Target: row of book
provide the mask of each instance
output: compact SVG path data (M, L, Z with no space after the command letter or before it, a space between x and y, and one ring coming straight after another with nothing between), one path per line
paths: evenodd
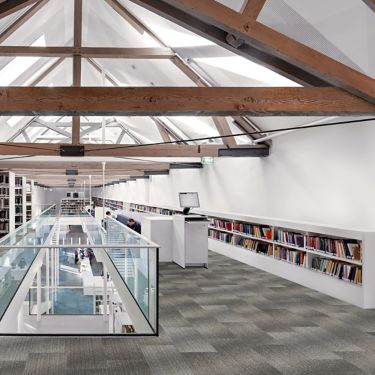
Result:
M225 233L213 230L209 230L209 237L213 239L222 241L228 243L232 243L232 239L233 235L228 233Z
M276 236L276 241L281 242L300 247L304 247L304 235L300 234L301 233L290 232L283 229L278 229L275 234Z
M217 228L224 229L230 231L241 233L264 239L272 240L272 230L270 227L257 225L246 223L233 222L219 219L215 218L211 218L210 225Z
M5 187L0 187L0 196L7 196L5 197L9 196L9 188Z
M284 260L290 263L292 263L299 266L305 266L306 264L306 253L301 251L297 251L286 248L285 247L277 246L275 249L275 258L277 259Z
M313 236L306 236L306 247L314 250L324 252L335 256L344 258L357 260L361 260L361 253L360 244L352 240L340 240L328 238Z
M334 260L327 259L316 257L312 261L312 268L321 272L325 273L343 280L352 282L356 284L362 284L362 268L358 266L347 264Z
M0 184L9 184L9 175L7 174L0 174Z
M217 228L224 229L228 231L233 231L233 223L229 221L220 220L220 219L211 218L210 223L210 225L215 227Z
M246 238L242 238L238 241L237 245L249 250L254 251L258 253L264 254L269 256L273 256L273 249L272 244L263 243L252 239Z
M233 231L234 231L250 235L255 237L262 238L270 240L272 240L272 230L270 227L251 224L241 223L234 223L233 226Z
M4 199L0 198L0 209L5 208L9 208L9 199Z
M9 231L9 222L0 222L0 231Z

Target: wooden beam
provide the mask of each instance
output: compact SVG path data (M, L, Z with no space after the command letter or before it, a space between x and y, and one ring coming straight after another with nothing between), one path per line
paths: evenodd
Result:
M49 0L41 0L39 1L38 1L18 18L0 34L0 43L4 42L9 36L17 30L45 5L48 1Z
M169 135L166 129L162 126L160 122L156 121L154 121L157 127L161 137L164 143L165 142L170 142L171 140Z
M244 3L244 5L242 9L242 14L243 14L255 20L257 19L261 11L265 4L266 0L246 0L248 1Z
M235 36L235 48L240 49L244 44L286 62L290 65L315 77L319 80L348 91L375 104L375 80L355 70L272 29L213 0L157 0L130 0L136 3L165 16L174 21L192 30L197 29L193 26L197 20L200 24L201 36L207 31L208 35L213 26L216 33L225 33L227 37L231 35ZM190 16L189 22L183 17Z
M373 11L375 12L375 0L363 0L368 7Z
M173 144L163 145L154 145L150 146L144 145L119 145L97 144L84 144L85 156L110 157L184 157L196 157L209 156L218 157L219 151L226 148L222 145L177 145ZM61 144L41 143L0 143L0 155L23 155L60 156L60 150ZM237 146L231 150L249 149L254 150L254 153L263 152L267 154L269 150L268 146L260 145L253 145L249 146ZM72 145L63 145L67 147Z
M233 118L237 126L242 130L249 133L260 131L261 129L252 121L250 119L239 116L234 116ZM258 134L254 134L250 137L255 140L260 138L264 135ZM273 141L269 140L269 141L262 142L268 146L271 146Z
M212 118L217 130L218 130L219 135L223 136L232 134L230 127L225 117L214 117ZM223 143L228 147L235 147L237 143L236 144L236 139L233 137L224 137L226 138L222 138Z
M80 55L86 58L90 57L97 58L109 58L132 59L169 59L174 56L173 52L168 48L162 47L158 48L124 48L102 47L48 47L26 46L0 46L0 56L27 56L50 57L71 57L75 55Z
M0 19L6 17L11 14L16 12L29 6L36 2L38 0L9 0L1 3L0 4Z
M80 115L101 116L121 115L132 116L190 115L195 116L230 116L239 115L262 116L323 116L366 115L373 116L375 112L375 105L335 88L238 88L212 87L208 88L188 87L139 87L135 88L103 87L1 87L0 91L0 115L23 115L28 116L45 115L76 116Z

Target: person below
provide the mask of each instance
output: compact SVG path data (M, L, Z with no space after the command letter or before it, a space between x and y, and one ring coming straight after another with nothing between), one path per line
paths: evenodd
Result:
M141 234L141 225L133 219L131 218L129 218L127 225L129 228L140 234Z

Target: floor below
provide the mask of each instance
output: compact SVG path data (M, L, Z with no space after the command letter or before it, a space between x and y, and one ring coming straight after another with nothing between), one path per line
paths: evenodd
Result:
M226 375L231 374L270 375L277 374L304 375L315 374L344 375L375 374L375 311L360 309L254 268L210 252L209 269L182 269L172 264L162 265L160 271L160 337L138 338L0 337L0 374L65 374L69 375L124 374L157 374L164 375L179 374Z

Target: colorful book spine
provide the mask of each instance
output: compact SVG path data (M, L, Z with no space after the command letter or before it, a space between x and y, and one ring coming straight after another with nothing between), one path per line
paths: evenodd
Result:
M353 265L344 263L336 260L327 259L323 258L315 257L312 261L312 269L314 269L337 278L357 284L362 284L362 268L358 266Z
M278 259L283 260L296 265L301 266L305 266L306 264L306 253L302 251L294 250L279 246L278 245L275 249L275 258Z

